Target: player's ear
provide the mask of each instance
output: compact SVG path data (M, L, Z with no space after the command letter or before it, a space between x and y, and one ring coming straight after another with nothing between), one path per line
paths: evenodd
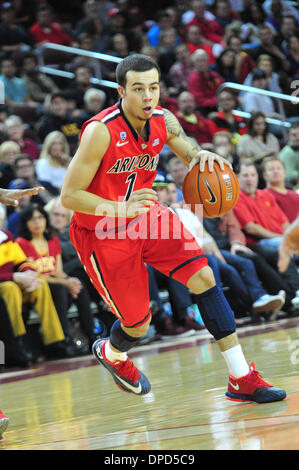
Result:
M124 98L125 95L125 91L124 87L120 86L118 86L118 92L121 98Z

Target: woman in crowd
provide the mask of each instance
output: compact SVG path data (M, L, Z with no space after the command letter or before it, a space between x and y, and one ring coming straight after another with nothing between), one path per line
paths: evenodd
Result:
M94 287L86 273L69 238L69 224L72 216L72 212L62 206L59 198L54 198L44 207L49 216L51 226L53 230L53 234L59 238L62 251L62 260L64 272L69 276L78 278L82 285L82 290L85 290L87 299L85 304L89 306L91 301L96 303L100 320L102 331L109 331L114 321L114 317L107 308L107 311L103 309L103 302L97 291Z
M31 139L24 137L25 129L22 119L18 116L12 115L7 118L5 122L5 127L9 140L16 142L20 147L21 153L27 154L34 160L39 157L40 151L38 145Z
M21 153L20 147L16 142L10 141L4 141L0 146L0 187L4 188L8 188L10 182L15 178L14 165L16 157Z
M43 143L41 153L36 165L36 169L37 177L43 186L55 196L59 195L68 166L71 159L69 145L63 133L59 131L53 131L47 135Z
M41 207L36 204L31 204L22 211L19 228L19 237L17 241L30 261L34 263L39 273L44 275L49 284L56 309L59 316L66 339L69 344L72 344L70 336L67 314L71 302L76 302L78 309L80 323L90 342L94 341L95 337L93 334L93 318L89 306L89 299L80 281L77 277L70 277L64 272L62 261L60 240L55 236L53 236L47 212ZM80 351L76 344L73 345L75 351L78 353L88 351Z
M253 112L248 122L248 132L242 136L237 145L237 152L240 159L249 159L253 162L260 163L266 156L277 156L280 149L279 142L277 138L273 134L268 131L268 126L265 119L265 115L261 112Z

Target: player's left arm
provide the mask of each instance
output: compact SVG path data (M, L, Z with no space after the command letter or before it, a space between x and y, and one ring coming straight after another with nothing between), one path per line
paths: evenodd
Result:
M168 109L163 109L165 122L167 131L167 143L180 160L182 160L190 170L200 161L200 171L204 171L204 167L207 161L208 165L209 171L213 171L214 160L218 162L222 170L224 170L224 164L231 165L227 160L214 153L206 150L201 149L199 145L192 139L187 136L184 131L177 118Z

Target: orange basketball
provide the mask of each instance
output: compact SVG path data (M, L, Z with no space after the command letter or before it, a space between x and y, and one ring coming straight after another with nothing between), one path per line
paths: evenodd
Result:
M200 167L199 163L193 167L191 171L189 171L184 180L182 189L185 202L190 205L193 212L196 211L195 205L203 205L203 216L209 218L219 217L230 211L235 205L239 196L239 183L236 175L232 169L226 164L223 172L218 164L215 160L213 172L209 172L207 163L203 172L200 172Z

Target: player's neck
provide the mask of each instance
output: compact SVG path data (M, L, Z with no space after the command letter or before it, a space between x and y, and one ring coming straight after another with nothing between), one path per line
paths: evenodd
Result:
M144 138L146 133L146 120L141 120L132 115L128 109L127 108L124 102L122 100L122 104L121 104L123 112L133 128L136 132L138 134Z

